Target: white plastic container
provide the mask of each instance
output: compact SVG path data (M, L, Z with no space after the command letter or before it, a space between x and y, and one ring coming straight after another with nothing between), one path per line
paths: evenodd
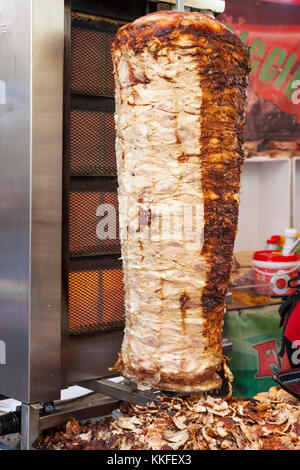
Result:
M260 295L268 296L275 295L280 296L293 294L294 289L288 287L288 281L293 277L297 275L300 267L300 255L296 254L288 256L283 256L281 251L269 251L265 250L255 252L252 261L254 272L254 282L256 290Z

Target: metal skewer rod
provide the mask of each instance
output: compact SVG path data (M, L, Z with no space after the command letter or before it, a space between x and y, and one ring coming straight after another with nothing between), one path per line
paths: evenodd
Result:
M176 0L176 10L180 11L184 11L184 5L185 1L183 0Z

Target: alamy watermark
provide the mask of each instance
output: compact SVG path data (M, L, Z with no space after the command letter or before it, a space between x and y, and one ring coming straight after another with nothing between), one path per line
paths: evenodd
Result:
M203 204L187 204L176 200L169 203L164 202L153 204L130 203L127 197L119 197L120 216L119 224L121 241L137 239L142 240L150 240L154 242L165 241L184 241L199 247L203 243L204 235L203 221L204 217L204 209ZM100 204L97 209L96 214L100 219L97 225L96 231L97 237L101 240L113 240L117 238L117 215L115 207L111 204Z
M293 104L298 105L300 102L300 80L296 80L291 84L291 88L293 89L297 89L293 92L291 99Z
M295 340L292 344L292 348L296 350L291 354L291 361L294 366L299 366L300 364L300 340Z

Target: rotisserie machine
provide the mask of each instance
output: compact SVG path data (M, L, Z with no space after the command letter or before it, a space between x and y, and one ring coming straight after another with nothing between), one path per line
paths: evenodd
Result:
M115 364L122 339L124 323L122 269L118 236L102 239L97 236L99 225L105 219L107 224L111 215L98 209L110 203L118 212L114 120L114 87L110 46L117 29L127 22L154 10L189 7L207 8L219 12L225 7L223 1L176 1L114 0L0 0L0 150L1 160L0 179L1 209L0 254L0 395L21 400L22 449L29 448L41 430L63 422L70 417L86 418L110 413L122 401L133 400L143 404L150 400L147 393L132 389L131 384L110 382L107 377L116 374L108 369ZM81 384L92 390L107 395L88 403L65 407L56 404L62 390L72 384ZM231 346L224 339L224 348Z

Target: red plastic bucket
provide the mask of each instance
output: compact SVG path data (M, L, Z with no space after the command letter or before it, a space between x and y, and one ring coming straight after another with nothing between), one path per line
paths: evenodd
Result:
M256 291L260 294L265 296L274 295L290 295L295 290L288 287L288 282L292 277L297 275L300 267L300 254L295 254L288 256L283 256L281 251L266 251L255 251L252 262L254 271L254 280Z

